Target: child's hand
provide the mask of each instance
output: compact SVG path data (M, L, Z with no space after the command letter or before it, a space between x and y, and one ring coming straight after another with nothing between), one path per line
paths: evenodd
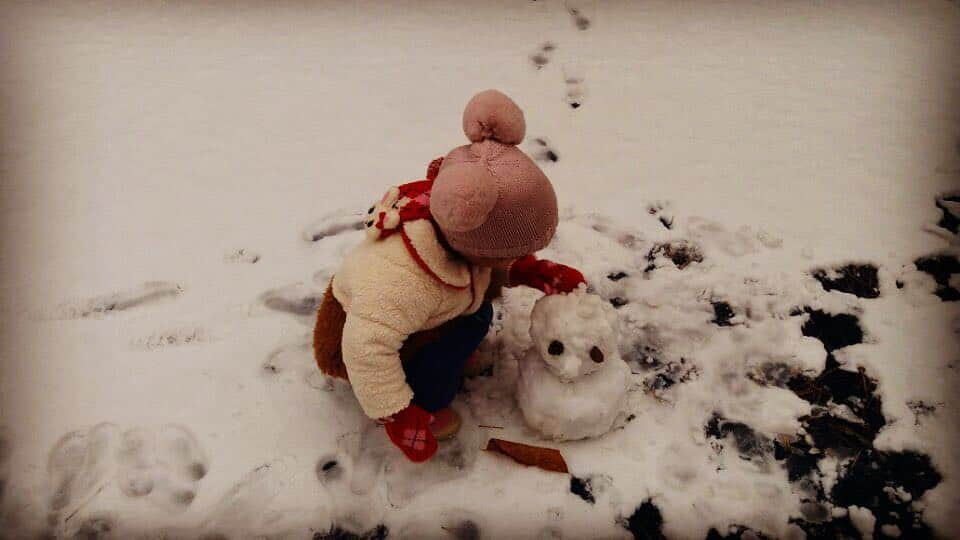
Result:
M433 418L431 414L416 405L411 404L401 411L389 417L378 419L378 423L382 423L390 439L406 456L411 462L422 462L431 458L437 451L438 443L431 431L429 425Z
M586 281L582 274L574 268L547 260L539 260L533 255L529 255L514 262L510 269L509 280L511 286L524 285L539 289L546 294L567 293L571 292Z

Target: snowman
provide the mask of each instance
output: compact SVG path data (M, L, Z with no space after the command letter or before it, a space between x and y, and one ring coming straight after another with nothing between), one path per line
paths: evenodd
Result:
M520 360L517 393L517 401L527 424L545 437L556 440L574 440L600 436L611 430L626 408L630 369L618 353L618 322L615 310L597 295L587 293L582 287L570 294L545 296L535 303L531 316L530 333L533 345Z

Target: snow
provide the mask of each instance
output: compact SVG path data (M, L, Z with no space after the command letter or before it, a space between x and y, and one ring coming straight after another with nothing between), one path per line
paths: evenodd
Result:
M876 520L873 514L866 508L851 506L849 509L849 515L852 522L860 532L862 537L867 538L872 538Z
M537 301L531 313L531 333L533 346L511 361L519 361L519 375L517 383L517 403L527 424L545 437L558 440L575 440L603 435L611 429L618 418L624 417L630 371L619 354L618 318L614 308L597 295L588 293L583 285L571 294L546 296Z
M899 528L895 525L886 524L886 525L881 526L881 530L882 534L888 537L897 538L901 537L901 532Z
M95 0L82 3L9 3L0 8L0 111L5 129L0 206L4 235L0 352L0 526L11 535L222 536L306 537L336 527L361 534L385 525L391 537L426 538L473 530L488 538L630 537L624 523L645 500L659 508L667 538L697 538L738 525L781 539L803 536L796 521L822 515L806 482L792 481L775 448L802 451L810 415L862 415L855 403L811 403L788 388L791 378L803 377L811 400L830 353L842 369L874 379L884 422L867 452L919 452L943 478L923 494L892 484L897 502L880 490L874 495L913 511L941 537L959 530L957 368L960 303L940 300L934 278L911 264L920 256L958 254L957 235L941 226L937 198L960 190L957 116L960 10L955 2L699 3L694 10L666 1L631 3L500 2L463 8L452 2L249 5L135 4ZM484 350L494 361L493 375L469 379L455 405L464 417L464 431L423 468L406 463L363 416L347 386L321 377L311 359L312 311L344 252L364 238L358 220L389 184L421 178L429 161L464 142L459 117L469 95L491 86L502 89L524 108L530 133L522 148L540 159L564 209L558 236L543 256L581 268L597 295L619 305L620 353L631 369L626 424L599 438L557 444L577 478L609 478L591 504L570 492L570 476L523 467L480 450L487 437L545 444L525 423L515 400L521 352L531 349L530 316L539 292L508 290ZM853 263L877 266L880 296L870 299L825 289L810 273ZM802 330L814 315L855 315L865 338L832 351ZM825 446L808 480L840 487L855 458ZM861 531L896 525L905 538L915 532L858 502L841 506ZM132 434L143 434L143 450L124 453ZM190 476L193 463L206 464L202 479ZM717 434L704 429L717 417Z

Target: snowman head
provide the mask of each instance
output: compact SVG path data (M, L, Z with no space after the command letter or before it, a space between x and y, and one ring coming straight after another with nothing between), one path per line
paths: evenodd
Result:
M587 293L584 287L569 294L544 296L535 304L531 317L531 336L540 356L555 375L563 381L571 381L600 369L607 362L619 359L618 342L618 320L615 310L599 296Z

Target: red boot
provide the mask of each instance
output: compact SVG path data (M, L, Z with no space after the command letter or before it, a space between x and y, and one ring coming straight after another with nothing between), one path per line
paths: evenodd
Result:
M447 440L453 438L458 432L462 424L459 414L451 408L447 407L433 413L434 420L429 425L431 431L434 437L438 440Z

